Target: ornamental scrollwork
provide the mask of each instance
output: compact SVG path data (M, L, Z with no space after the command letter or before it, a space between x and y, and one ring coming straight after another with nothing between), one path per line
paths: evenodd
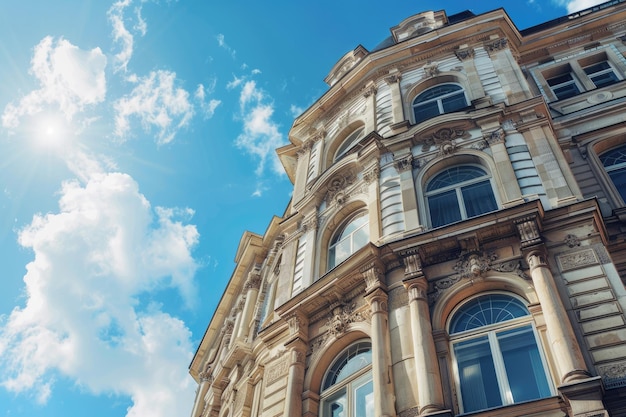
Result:
M445 144L452 144L454 147L454 141L458 139L464 139L469 137L469 133L462 129L456 127L446 128L439 129L439 130L430 135L419 138L416 138L416 142L422 144L422 152L428 152L432 146L438 146L440 147Z
M497 260L497 254L493 252L482 253L472 252L462 254L453 269L459 274L459 279L479 277L491 269L493 261Z

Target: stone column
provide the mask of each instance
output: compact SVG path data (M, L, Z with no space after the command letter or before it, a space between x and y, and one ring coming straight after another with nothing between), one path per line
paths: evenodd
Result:
M427 296L428 282L422 271L419 255L416 251L405 256L405 277L403 283L408 292L409 304L411 319L411 328L415 362L416 376L418 391L418 402L420 415L429 414L443 410L444 406L442 387L437 354L433 338Z
M242 313L245 303L244 297L240 295L240 296L234 308L234 313L235 319L233 329L229 343L228 347L232 347L236 340L238 339L237 336L239 334L239 330L242 325Z
M521 238L521 245L526 257L534 287L546 322L546 332L557 367L559 382L567 383L588 378L590 375L586 368L575 334L563 304L559 296L557 287L554 278L547 262L547 256L540 232L540 223L536 216L531 216L519 219L515 222Z
M505 131L501 128L498 129L486 135L486 139L491 149L496 169L500 176L502 183L501 190L505 193L502 196L502 203L504 207L520 204L522 200L521 190L505 145Z
M200 417L206 406L204 398L212 381L211 370L209 366L205 371L200 372L199 376L201 381L196 394L196 398L192 412L191 417Z
M417 199L413 174L413 164L414 158L409 147L407 153L394 160L394 166L399 174L401 186L401 195L403 207L405 224L405 230L417 231L422 230L422 226L420 224Z
M302 400L304 381L305 359L307 349L308 327L308 321L304 315L296 312L287 317L291 337L289 341L285 343L290 359L286 392L284 415L291 417L302 417Z
M385 78L385 82L389 85L391 97L392 115L392 126L405 121L400 86L401 74L398 70L394 70L390 71L389 75Z
M588 378L590 375L587 370L572 327L560 297L552 274L547 263L545 249L540 246L529 251L526 255L526 259L530 267L530 271L535 290L545 319L547 334L557 366L560 382L565 383Z
M384 275L380 266L374 265L365 268L362 272L366 282L366 293L365 298L370 306L371 312L372 365L374 400L374 417L395 417L395 393L392 374L390 338L388 320L388 309L386 288Z
M237 329L237 339L247 339L251 322L253 318L253 314L261 282L260 269L254 268L249 274L246 282L244 288L246 295L245 301L241 315L242 318Z
M373 82L369 82L366 86L363 94L366 99L366 107L369 111L369 113L365 119L365 127L364 131L366 135L367 134L376 130L376 99L377 87Z

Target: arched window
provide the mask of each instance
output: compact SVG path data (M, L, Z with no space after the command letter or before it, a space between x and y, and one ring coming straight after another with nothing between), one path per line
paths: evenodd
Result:
M552 389L548 378L545 360L540 349L529 312L525 304L517 298L506 294L486 294L473 299L463 305L454 313L449 326L461 412L465 413L553 396Z
M426 187L426 196L432 227L441 226L496 210L497 205L489 177L483 168L472 165L462 165L449 168L435 175L428 183Z
M355 130L347 136L339 147L336 152L333 160L335 161L342 157L345 154L355 145L362 139L365 133L365 127L361 126Z
M372 358L371 343L367 341L361 341L350 346L341 353L329 368L323 381L321 396L322 412L322 417L374 417L374 401L373 384L371 370Z
M600 160L616 188L620 194L624 202L626 202L626 145L621 146L613 149L599 156Z
M422 92L414 100L412 106L415 119L415 124L441 114L453 112L467 107L468 103L463 88L456 84L441 84L430 88Z
M330 242L328 254L328 267L331 269L348 258L351 255L364 246L369 242L369 225L367 212L361 212L346 223L333 237Z

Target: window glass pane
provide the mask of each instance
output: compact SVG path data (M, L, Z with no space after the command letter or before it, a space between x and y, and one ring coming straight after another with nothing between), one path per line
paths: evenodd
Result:
M438 97L458 91L463 89L459 85L453 84L441 84L443 85L438 85L427 90L418 95L414 100L414 104L430 100Z
M610 71L596 75L590 77L594 84L597 88L601 88L601 87L613 84L619 81L618 77L611 71Z
M325 408L327 411L323 414L333 417L347 417L347 401L345 393L341 392L327 400Z
M572 76L571 73L567 73L548 79L547 81L550 86L557 86L561 84L569 83L574 81Z
M624 201L626 201L626 168L622 168L624 169L614 170L609 173L609 175L621 196Z
M348 237L343 240L337 243L332 247L330 248L329 253L333 251L332 258L334 259L334 263L328 265L334 266L342 262L350 256L352 252L351 249L351 241L349 237Z
M371 352L371 344L368 342L361 342L351 346L338 357L331 367L324 381L323 389L326 389L336 384L345 379L359 370L364 368L372 363Z
M467 107L465 96L463 92L461 92L442 99L442 104L444 113L452 112L463 108Z
M547 397L551 395L550 389L532 327L530 325L523 327L510 330L498 333L497 338L504 362L508 381L511 391L513 401L518 402L527 401Z
M491 185L489 180L486 180L479 183L466 186L462 188L462 193L467 216L471 217L497 210L497 206Z
M480 167L468 165L464 165L462 166L458 166L447 169L436 175L429 183L427 187L427 191L432 191L450 186L459 184L459 183L486 176L486 172Z
M605 168L609 168L617 165L626 164L626 146L621 146L603 154L599 157L601 161Z
M455 313L450 325L450 334L453 334L493 324L502 322L529 315L529 313L525 305L519 299L503 294L488 294L476 298L465 304Z
M368 219L364 212L363 214L351 221L343 230L338 236L337 240L341 239L349 235L353 232L358 228L365 224L368 220Z
M427 103L416 105L414 107L415 122L417 123L439 115L440 112L437 101L433 101Z
M454 345L454 351L457 360L463 406L463 412L469 412L502 405L502 401L490 348L487 336L461 342Z
M354 399L355 417L374 417L374 403L373 382L370 378L370 380L362 385L358 386L355 391Z
M369 242L369 232L368 225L363 225L360 229L356 230L353 234L353 242L352 251L353 253L364 246Z
M580 92L576 84L575 83L571 83L571 84L564 85L557 88L553 88L553 91L559 100L569 98L579 94Z
M455 189L447 192L442 193L428 197L428 203L432 226L436 227L455 222L461 220L461 215L456 193Z

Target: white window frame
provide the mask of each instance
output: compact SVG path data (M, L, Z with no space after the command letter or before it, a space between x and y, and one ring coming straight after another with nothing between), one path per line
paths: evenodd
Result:
M460 413L465 413L461 385L461 381L459 368L457 358L455 352L455 345L465 341L476 339L486 335L488 339L491 355L493 359L496 376L498 384L498 389L502 403L497 408L515 404L512 395L502 353L497 340L497 334L518 328L530 326L532 330L539 354L542 366L550 392L551 396L555 396L555 390L542 344L532 316L530 313L526 316L517 318L476 328L461 332L449 335L450 339L450 351L452 363L452 368L456 391L458 396L458 404ZM508 293L482 293L465 301L453 311L450 317L454 318L459 309L468 303L483 295L494 294L502 294L520 300L520 298ZM483 410L471 410L472 414ZM451 319L448 325L448 330L451 324Z
M415 124L420 123L428 119L417 120L416 113L415 114L416 107L435 102L437 106L439 114L432 117L436 117L440 115L453 112L458 111L470 105L466 91L461 84L453 82L442 82L442 83L431 86L423 90L419 91L411 101L411 107L412 119ZM416 100L423 94L430 90L445 85L453 85L459 87L459 90L447 93L416 103ZM463 95L465 102L465 106L456 109L449 112L446 112L443 106L443 100L447 98L455 96L461 94Z
M366 228L367 230L368 242L369 240L369 216L367 211L359 211L353 215L346 221L342 225L333 235L330 240L328 247L328 270L331 270L346 260L365 245L361 246L355 248L354 239L356 233ZM337 258L336 248L342 243L347 241L349 241L349 252L346 257L338 261ZM347 235L333 242L337 237L339 235L343 234L346 229L355 221L364 217L365 222ZM335 254L331 257L331 250L335 250ZM334 261L331 265L331 258Z

